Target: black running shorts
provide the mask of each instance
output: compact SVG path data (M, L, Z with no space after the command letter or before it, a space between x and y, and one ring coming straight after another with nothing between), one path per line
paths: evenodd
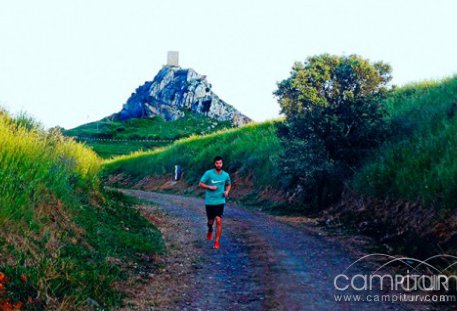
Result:
M224 209L224 205L226 204L220 204L218 205L206 205L206 211L208 220L209 219L213 219L217 216L222 217Z

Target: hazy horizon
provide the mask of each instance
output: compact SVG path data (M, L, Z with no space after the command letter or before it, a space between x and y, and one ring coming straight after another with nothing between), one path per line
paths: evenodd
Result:
M356 0L259 2L233 1L226 3L215 3L211 1L131 1L123 3L108 1L48 1L0 1L0 104L13 113L25 110L48 127L58 125L69 128L98 119L119 111L132 92L146 81L150 81L166 62L166 53L170 50L179 51L181 68L192 68L205 75L219 97L256 121L279 117L279 106L272 94L278 81L287 78L294 62L303 61L309 56L324 53L341 55L358 54L373 61L385 61L393 67L393 83L399 85L412 82L444 78L457 73L457 44L454 39L457 26L457 1L368 1Z

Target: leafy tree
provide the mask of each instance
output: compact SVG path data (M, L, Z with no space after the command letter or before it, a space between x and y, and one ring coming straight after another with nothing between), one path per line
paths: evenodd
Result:
M285 177L285 185L290 191L291 198L304 202L313 207L325 207L339 198L345 180L350 177L368 151L383 141L386 131L386 125L384 121L385 111L380 101L388 91L388 85L391 78L391 66L381 62L371 63L358 55L340 56L324 54L307 58L304 63L294 63L290 77L278 83L278 88L273 94L278 98L282 113L286 115L285 122L278 124L278 134L285 149L280 165Z

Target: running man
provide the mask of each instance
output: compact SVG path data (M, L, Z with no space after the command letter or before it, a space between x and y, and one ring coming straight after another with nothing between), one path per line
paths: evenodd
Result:
M216 234L214 248L219 249L220 247L220 239L222 231L222 217L226 200L231 188L231 180L229 174L222 169L223 164L222 157L216 156L213 161L214 165L214 169L207 170L201 178L199 186L205 189L205 203L208 222L207 223L208 229L207 236L207 240L212 240L213 227L214 219L216 222Z

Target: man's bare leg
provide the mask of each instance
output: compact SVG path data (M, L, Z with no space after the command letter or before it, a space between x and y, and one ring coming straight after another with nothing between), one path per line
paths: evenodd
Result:
M222 218L218 216L217 215L215 219L216 221L216 235L214 247L217 248L219 248L219 242L221 237L222 229Z
M213 227L214 219L208 219L208 224L207 222L208 229L207 236L207 240L211 240L212 239Z

